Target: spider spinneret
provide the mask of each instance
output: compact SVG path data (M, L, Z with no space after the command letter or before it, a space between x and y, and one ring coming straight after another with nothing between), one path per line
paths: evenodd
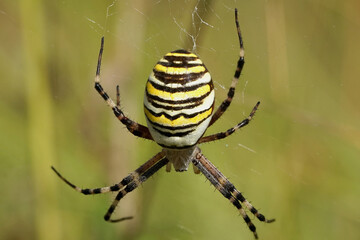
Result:
M144 102L144 110L148 128L131 120L120 110L119 89L117 85L117 99L116 104L103 89L100 83L100 71L104 42L102 37L95 79L95 88L102 97L112 109L116 117L121 121L133 135L146 139L153 140L164 149L146 162L133 172L118 183L111 186L91 189L83 189L76 186L66 179L52 166L53 171L67 184L77 191L86 195L110 192L119 192L104 217L105 221L116 222L126 220L133 217L125 217L118 219L111 219L111 216L119 202L125 195L135 189L166 164L166 170L170 171L172 164L176 171L186 171L190 163L194 164L194 173L201 173L213 184L216 189L236 207L251 231L257 239L256 229L243 207L244 205L258 220L269 223L275 219L266 219L234 186L202 153L197 145L205 142L209 142L224 138L245 126L251 121L260 103L257 102L248 117L233 127L223 132L203 137L207 128L217 121L227 109L233 98L236 86L244 64L244 52L243 43L237 16L237 9L235 9L235 19L240 47L240 54L234 76L226 98L214 113L214 103L215 95L213 83L209 72L201 60L193 53L183 50L177 50L169 53L159 60L149 77L145 87Z

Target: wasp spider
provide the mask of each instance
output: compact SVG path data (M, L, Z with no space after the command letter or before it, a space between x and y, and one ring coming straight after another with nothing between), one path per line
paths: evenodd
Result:
M154 141L164 148L157 154L133 172L118 183L111 186L91 189L82 189L69 182L53 167L52 168L61 179L77 191L86 195L110 192L119 192L104 217L105 221L116 222L132 218L128 217L117 219L111 219L111 216L119 202L124 196L135 189L166 164L166 170L170 171L172 165L176 171L186 171L192 162L195 173L201 173L214 185L216 189L236 207L250 229L257 239L256 228L248 216L242 205L261 221L269 223L274 221L274 219L267 220L234 186L202 153L197 145L203 143L225 138L249 123L253 117L260 103L256 104L248 117L227 131L203 137L203 135L207 128L217 121L226 110L232 101L237 83L244 64L244 49L237 16L237 12L235 8L235 20L240 46L240 55L232 82L226 98L213 114L215 96L213 83L209 72L201 60L194 54L185 50L176 50L165 55L155 66L146 83L144 102L144 110L148 127L139 124L126 117L119 107L119 90L117 86L117 100L116 104L103 89L100 83L100 69L104 43L104 38L102 38L95 79L95 88L102 97L112 109L114 114L127 128L133 135Z

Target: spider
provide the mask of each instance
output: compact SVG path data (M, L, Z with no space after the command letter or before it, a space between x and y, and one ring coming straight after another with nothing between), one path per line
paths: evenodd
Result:
M213 84L210 74L201 60L194 54L185 50L177 50L169 53L159 60L150 75L146 84L144 99L144 110L148 127L137 123L128 118L120 109L119 86L117 86L117 99L116 104L104 90L100 83L100 70L104 44L104 37L102 37L95 78L95 89L112 109L114 114L127 128L133 135L154 141L162 147L162 151L158 153L118 183L111 186L89 189L83 189L76 186L66 179L52 166L52 170L67 184L79 192L86 195L110 192L118 192L115 199L104 216L105 220L109 222L117 222L133 218L125 217L118 219L112 219L111 217L120 200L127 194L135 189L161 168L166 166L166 171L170 172L172 165L177 172L186 171L192 162L195 174L201 173L213 184L215 188L237 208L247 225L257 239L256 228L242 206L243 204L253 215L263 222L270 223L275 219L266 219L235 187L201 152L198 144L209 142L225 138L246 125L252 120L260 102L256 103L248 117L233 127L226 131L203 137L206 129L216 122L228 108L232 101L237 83L244 65L244 48L237 15L237 9L235 9L235 21L240 47L240 54L233 80L227 94L227 97L213 114L215 97Z

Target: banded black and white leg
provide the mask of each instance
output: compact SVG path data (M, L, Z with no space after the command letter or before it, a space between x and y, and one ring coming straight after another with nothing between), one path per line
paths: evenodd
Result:
M202 162L201 163L197 157L192 160L192 161L194 165L214 186L222 195L226 198L236 207L246 223L251 231L252 231L256 239L258 238L256 231L256 228L246 213L239 201L223 186L212 174Z
M136 178L130 183L122 190L120 190L104 217L105 220L111 222L117 222L125 220L130 218L123 219L125 218L115 219L110 219L116 207L121 199L128 193L132 191L137 188L140 184L144 182L151 176L160 169L168 163L168 159L164 157L161 159L156 163L148 169L141 175L140 175Z
M240 48L239 58L233 79L227 94L227 97L221 104L213 115L209 125L210 126L218 120L227 109L231 103L234 96L235 90L235 88L237 84L245 62L244 57L244 49L242 37L239 24L238 19L237 9L235 9L235 21L239 40Z
M104 90L100 83L100 73L101 63L104 46L104 37L102 37L101 40L101 45L99 53L96 73L95 80L95 88L97 91L112 109L116 117L121 121L133 135L143 138L151 140L153 140L153 139L147 127L143 125L137 123L126 117L119 107L120 103L119 101L119 97L117 95L117 104L114 103L114 102Z
M234 186L204 155L202 155L200 149L198 149L198 153L194 156L196 157L192 160L193 163L204 175L215 187L225 197L238 209L244 220L247 224L249 228L253 233L256 239L258 238L255 225L252 222L249 217L246 213L241 204L241 203L256 217L263 222L270 223L276 220L274 219L266 219L265 216L258 212L258 210L249 203L243 196Z
M234 133L234 132L247 125L253 118L260 104L260 102L257 102L257 103L252 110L248 117L243 120L235 126L227 130L227 131L214 134L207 136L205 136L199 139L198 144L209 142L225 138L229 136Z
M124 217L119 219L113 220L110 219L111 215L114 211L119 201L128 193L132 191L145 181L162 167L168 163L168 160L163 152L159 152L159 153L145 163L118 183L111 186L96 188L88 189L90 188L80 188L73 184L65 178L52 166L52 169L64 182L77 191L85 195L100 194L110 192L115 192L119 191L115 199L110 207L104 217L105 220L111 222L117 222L133 218L131 217Z

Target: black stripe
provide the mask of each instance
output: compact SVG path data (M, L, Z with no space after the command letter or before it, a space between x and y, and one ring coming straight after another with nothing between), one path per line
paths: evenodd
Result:
M183 137L189 134L195 130L196 129L189 130L191 131L180 132L174 133L162 131L159 129L155 127L154 126L154 130L155 130L162 135L168 137Z
M257 218L261 221L266 221L266 220L264 216L262 214L258 213ZM268 222L272 222L270 221L273 220L275 221L275 219L272 219L270 220L267 221Z
M120 187L118 185L114 185L110 187L111 192L112 191L116 191L120 190Z
M178 100L171 100L163 99L158 96L154 95L152 95L146 90L146 94L147 98L151 100L152 99L157 101L175 105L178 104L190 103L202 101L205 98L212 92L213 88L213 84L210 84L210 88L212 89L203 95L199 97L187 98L188 99Z
M233 205L238 209L241 209L242 207L240 203L239 204L238 200L234 199L234 201L232 201Z
M147 119L151 124L151 125L159 127L170 130L170 131L183 130L184 130L196 127L198 125L206 119L206 118L199 122L195 124L191 124L178 126L169 126L163 125L153 122L146 117Z
M85 195L92 194L91 190L89 189L82 189L81 192L82 193Z
M151 123L152 126L155 126L170 130L171 131L182 130L191 129L189 128L194 128L199 125L209 117L203 119L200 121L194 124L183 125L179 126L171 126L163 125L156 123L152 121L146 116L147 120ZM209 118L211 116L210 114Z
M190 61L194 61L198 59L198 57L193 57L189 55L187 56L169 56L165 55L164 58L165 59L170 62L177 61L187 62Z
M161 168L169 162L170 161L166 158L163 158L154 165L147 171L141 176L142 182L143 182L155 173Z
M193 103L195 104L191 104L183 106L163 105L156 102L151 99L147 98L149 99L147 99L150 104L156 108L161 108L166 110L170 110L174 111L186 109L192 109L202 104L203 102L204 101L200 101Z
M100 194L101 192L101 188L95 188L97 189L93 189L93 194Z
M256 208L252 207L250 210L254 215L258 212Z
M122 191L121 191L118 193L115 199L118 201L119 201L129 192L131 191L127 191L125 188L125 193L124 195ZM128 188L128 187L129 186L125 187Z
M246 223L247 223L251 222L250 218L246 215L245 217L244 215L244 219Z
M208 72L206 68L205 67L205 71L199 73L195 73L175 74L170 74L163 72L156 71L155 69L153 70L155 78L162 82L166 84L173 83L185 84L193 81L196 79L200 78L207 72Z
M225 188L232 193L233 193L233 192L235 188L235 187L231 182L227 180L225 184L224 185Z
M171 67L178 68L182 67L189 68L198 66L202 66L205 67L204 64L200 63L191 63L188 61L196 60L196 58L191 59L182 57L180 57L166 56L163 58L169 61L159 61L157 64L161 65L165 67Z
M167 86L163 86L156 83L150 80L148 82L155 88L158 90L167 92L172 93L183 92L192 91L197 89L206 85L209 85L210 89L212 88L208 82L202 83L200 83L196 85L185 87L177 87L175 88Z
M239 59L237 64L237 68L234 75L235 78L239 78L241 73L241 71L245 62L243 57L239 57L241 58Z
M132 182L131 182L125 187L124 191L127 193L131 192L132 191L138 187L137 183L134 181ZM118 199L116 196L116 199L119 200L124 196L120 196L122 197Z
M165 112L156 113L151 110L145 106L145 107L152 115L156 117L161 117L159 116L163 115L168 119L172 121L177 119L182 116L187 119L192 118L198 115L199 114L203 113L207 111L213 107L211 106L204 110L191 114L180 113L173 116L170 115ZM211 116L211 115L212 114L208 115Z
M130 175L124 178L120 183L125 186L126 185L130 182L133 181L134 178L132 174L130 174Z
M182 49L178 49L178 50L173 51L170 53L177 53L186 54L186 56L168 56L167 54L163 57L166 59L170 61L172 60L170 59L180 59L191 60L195 60L199 58L196 56L194 57L189 55L193 54L192 53L186 50Z
M109 97L107 93L105 92L100 84L101 83L97 83L96 81L95 86L95 88L98 92L103 98L105 101L109 99Z
M108 210L107 214L104 216L105 220L108 220L110 217L111 213L113 213L115 209L115 206L113 205L111 205Z
M240 192L239 191L236 195L236 198L242 202L244 202L246 200Z
M168 60L169 62L176 61L181 61L186 62L199 60L198 56L188 51L181 49L179 50L173 51L170 53L180 53L184 55L182 56L176 56L169 54L170 55L166 54L164 57L164 59ZM201 63L201 60L200 61Z
M234 97L235 89L234 87L230 87L228 94L228 97L232 99Z
M247 221L249 229L253 232L254 232L255 236L255 238L257 238L256 231L256 227L250 222L249 224Z

